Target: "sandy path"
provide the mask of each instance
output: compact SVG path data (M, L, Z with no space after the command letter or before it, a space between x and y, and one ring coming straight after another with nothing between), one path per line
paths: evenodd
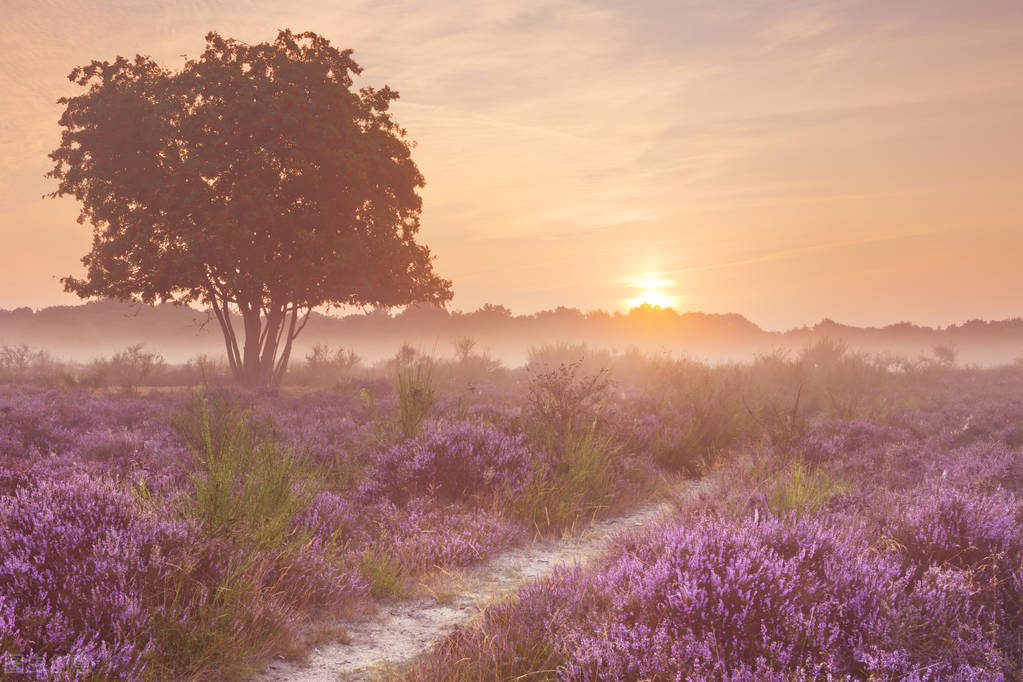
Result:
M272 663L255 679L261 682L271 681L316 682L368 679L372 668L382 664L408 661L447 636L456 625L466 624L488 602L514 591L524 584L550 574L556 566L588 562L599 556L617 534L656 522L670 511L671 504L664 502L643 507L629 514L595 523L576 535L556 541L539 540L528 546L507 551L458 575L456 584L445 589L446 594L385 603L374 619L345 625L350 637L350 643L333 642L313 649L306 663L302 665L280 661Z

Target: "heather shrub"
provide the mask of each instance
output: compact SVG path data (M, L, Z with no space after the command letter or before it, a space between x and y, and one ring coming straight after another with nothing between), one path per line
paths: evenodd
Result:
M844 420L840 419L821 419L813 423L794 448L809 462L820 463L891 444L913 440L915 436L908 429L879 424L861 419Z
M523 539L524 529L495 510L464 506L431 495L409 498L400 506L372 491L368 483L358 496L342 496L326 492L319 493L295 521L298 526L312 533L316 541L337 549L345 577L353 592L368 590L375 597L391 596L401 592L410 577L438 567L462 566L476 562Z
M975 591L959 576L932 569L911 589L899 562L873 553L860 528L808 519L742 524L704 517L624 538L597 571L568 570L522 589L517 598L488 607L473 627L458 631L417 663L411 679L497 680L527 677L590 680L681 679L784 680L797 679L1002 679L1012 664L991 640L989 619L975 601ZM932 630L925 632L927 613L934 613Z
M857 638L873 633L884 594L877 589L894 577L858 557L859 544L831 529L805 524L792 529L778 522L740 527L705 519L693 525L656 529L622 541L601 572L567 571L522 590L516 600L488 608L477 627L451 638L423 662L415 677L426 680L432 672L453 670L455 679L501 679L546 674L563 679L778 679L852 672Z
M0 498L0 612L4 627L0 631L0 673L46 679L139 677L152 657L159 654L154 619L164 587L174 579L180 561L198 537L197 528L185 521L165 520L157 513L141 510L130 495L105 482L78 475L66 481L43 480ZM179 620L188 618L186 613L176 612L160 616Z
M898 574L863 555L864 543L852 532L813 522L786 523L774 521L753 525L737 525L702 519L693 525L654 531L624 543L607 570L599 575L607 615L594 627L585 627L565 668L567 677L591 679L628 679L656 677L718 678L724 676L753 679L857 674L857 643L880 638L885 626L879 615L887 589Z
M974 411L967 415L960 427L950 430L949 437L952 446L965 446L978 442L997 440L1011 447L1023 447L1023 426L1019 419L1020 410L1023 406L1023 401L1016 400L1015 404L1007 401L995 407Z
M142 398L124 395L97 395L82 391L64 391L42 390L32 387L0 387L0 460L7 460L19 468L40 467L40 476L46 470L57 476L86 471L102 476L124 477L142 469L155 481L159 478L178 479L187 458L187 451L174 431L165 421L164 414L171 401L160 396Z
M350 495L342 496L332 492L322 491L314 496L306 507L295 518L295 526L311 533L322 542L341 545L345 545L356 539L362 528L361 523L364 516L361 504Z
M985 492L963 490L946 485L926 486L901 506L897 515L889 522L888 533L900 550L900 555L912 572L912 580L926 584L929 572L941 571L964 582L972 604L986 614L983 624L986 631L994 632L1005 651L1017 662L1023 654L1020 638L1023 628L1019 568L1023 563L1023 505L1018 498L1001 490ZM951 620L947 627L952 630L959 621L952 610L946 609L942 616ZM926 611L921 611L918 628L926 628Z
M932 565L943 565L966 569L978 566L999 557L1009 564L1023 562L1023 505L1014 497L998 492L983 494L940 484L924 487L904 503L889 524L888 533L902 548L905 559L914 567L926 567Z
M968 489L988 491L999 489L1018 494L1023 491L1023 461L1019 448L1009 447L1001 443L982 442L971 444L965 447L951 449L941 461L933 464L931 469L940 468L938 475L944 476L951 483Z
M863 656L864 662L875 678L901 679L916 678L939 680L952 679L1002 680L1012 678L1012 660L1018 660L1018 647L1014 656L1009 649L999 645L999 618L992 609L990 586L982 584L972 572L934 565L927 568L913 584L912 590L897 597L889 616L890 626L887 646L866 647ZM1010 626L1010 631L1018 631L1018 625Z
M562 672L572 651L565 641L567 633L591 617L602 600L592 576L579 567L556 567L551 576L528 584L519 590L516 597L499 601L485 608L472 626L455 629L453 633L425 655L418 659L406 675L407 679L425 682L442 679L454 682L474 682L523 679L564 679Z
M381 447L381 443L390 441L390 434L384 435L383 417L374 413L376 401L371 406L359 398L358 391L353 387L342 391L304 393L297 395L284 394L269 400L258 401L252 407L252 420L256 425L273 423L273 429L263 428L267 436L286 446L305 465L316 469L320 474L317 478L318 484L335 491L347 490L357 482L363 470Z
M399 580L439 567L463 566L485 559L496 551L522 540L524 536L523 528L495 511L462 508L438 503L435 499L421 497L410 500L402 509L386 503L365 511L371 516L375 533L365 542L363 556L369 555L371 568L379 573L391 573ZM371 576L364 573L363 577L370 581Z
M532 473L535 456L522 435L509 435L490 423L467 420L452 422L435 420L426 423L418 436L401 442L379 454L368 474L367 492L371 495L383 494L401 504L413 497L428 494L451 500L495 500L519 493Z

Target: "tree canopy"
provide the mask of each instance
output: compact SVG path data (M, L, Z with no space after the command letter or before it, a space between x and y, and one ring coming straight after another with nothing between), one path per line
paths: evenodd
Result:
M411 156L412 144L388 109L399 94L388 87L353 89L353 77L362 71L349 50L338 50L320 35L282 30L273 42L250 45L209 32L203 54L175 71L160 66L147 56L93 62L74 69L68 78L86 92L57 100L66 107L59 123L63 129L59 147L50 154L59 186L50 196L72 195L82 204L78 221L93 226L92 249L82 258L87 275L62 279L66 289L83 297L111 297L151 304L164 301L207 304L221 326L231 368L240 381L252 385L278 382L286 369L293 342L315 306L395 306L418 302L444 303L451 298L451 283L434 274L430 249L417 242L422 202L418 190L426 184ZM242 343L232 318L242 318Z

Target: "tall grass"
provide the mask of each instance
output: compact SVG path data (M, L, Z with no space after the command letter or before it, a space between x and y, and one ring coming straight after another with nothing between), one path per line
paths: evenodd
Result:
M609 371L602 369L593 374L581 373L582 358L553 369L546 368L533 374L529 383L526 432L541 449L541 456L531 482L513 503L513 511L541 534L559 534L573 527L576 523L608 506L615 489L612 473L620 449L609 431L601 428L602 418L610 387Z
M297 609L287 607L278 597L281 590L275 583L275 569L270 559L255 553L229 557L220 575L210 576L210 554L218 548L212 544L203 551L198 551L177 569L160 596L160 605L154 612L154 633L159 655L150 665L151 679L242 679L255 672L268 652L290 652L298 649L289 624L298 616ZM186 620L176 616L183 613L189 614Z
M821 512L832 498L841 490L840 483L820 467L813 467L800 460L796 460L786 467L767 490L766 498L769 509L777 518L790 516L798 519Z
M528 486L511 502L513 511L541 535L558 535L573 528L577 523L595 515L611 503L615 487L612 478L613 458L621 453L611 436L603 434L592 424L587 427L566 430L558 442L549 442L546 463L538 468Z
M191 418L192 424L184 426L185 432L198 440L193 452L198 466L191 476L196 495L188 504L190 512L201 521L207 532L215 536L247 536L261 549L292 537L292 518L309 503L299 492L300 474L298 464L291 452L272 441L258 441L248 414L238 407L221 406L219 410L213 409L202 390L193 403L191 415L179 419L179 424Z
M273 441L262 439L249 414L235 403L202 390L196 393L190 406L175 417L175 426L192 447L196 465L190 476L194 493L181 502L182 511L198 520L207 539L176 572L161 594L162 606L155 616L155 629L160 657L154 662L155 678L201 678L211 675L224 679L245 676L268 651L287 651L294 647L295 626L313 595L300 591L307 568L300 565L312 538L310 531L300 529L293 520L309 504L302 479L313 472L303 472L292 453ZM174 616L188 612L187 620ZM320 549L329 556L330 546Z
M429 358L415 357L408 361L398 363L396 383L399 403L398 424L401 436L408 438L415 436L423 422L435 404L435 393L432 374L433 368Z

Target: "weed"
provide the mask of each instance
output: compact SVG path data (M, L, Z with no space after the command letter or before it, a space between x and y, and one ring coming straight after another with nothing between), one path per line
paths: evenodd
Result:
M568 430L556 445L556 455L548 466L538 468L529 485L512 503L512 510L541 534L560 534L588 516L592 516L608 505L613 487L611 479L612 461L620 452L610 437L603 435L592 424L588 427Z
M435 404L435 394L432 379L432 365L429 358L412 358L408 363L399 363L397 371L397 385L399 405L398 424L400 433L405 439L415 436L423 422Z
M605 368L594 374L581 376L582 358L572 362L560 364L557 368L537 372L531 377L528 387L529 415L534 426L539 429L541 437L547 440L565 440L573 429L578 429L597 417L607 397L610 386L609 371Z
M369 586L370 592L374 597L379 598L394 597L401 589L402 585L399 568L391 558L384 554L370 551L363 554L359 559L358 566L360 574Z
M766 493L769 510L777 517L792 516L797 519L820 512L840 489L840 484L822 469L811 466L797 459L786 468Z

